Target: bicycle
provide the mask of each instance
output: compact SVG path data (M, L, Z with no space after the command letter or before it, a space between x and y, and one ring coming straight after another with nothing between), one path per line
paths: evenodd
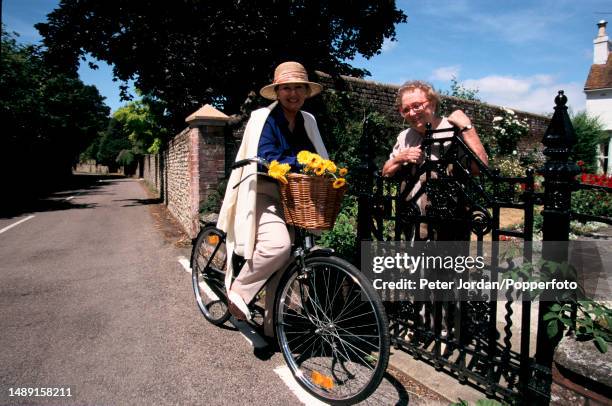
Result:
M363 400L373 393L380 383L386 370L389 357L389 339L388 323L382 302L366 277L350 263L334 255L331 249L313 247L313 238L306 230L295 227L296 235L292 248L293 255L290 263L285 269L275 294L273 317L276 337L280 350L295 380L306 390L318 399L336 404L352 404ZM230 317L224 281L227 261L225 250L225 233L213 225L207 225L200 232L194 244L191 259L193 289L198 307L207 320L216 325L224 324ZM251 158L235 162L232 170L251 163L266 164L261 158ZM235 254L229 260L235 261L233 269L240 270L240 261Z

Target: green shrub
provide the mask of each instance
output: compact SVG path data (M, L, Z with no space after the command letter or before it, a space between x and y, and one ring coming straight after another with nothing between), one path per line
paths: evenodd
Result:
M121 150L118 155L116 159L116 161L119 165L124 166L130 166L134 161L135 157L134 153L130 150Z
M505 177L524 177L526 172L527 168L523 166L519 159L514 154L509 156L504 156L493 158L491 161L491 165L494 169L498 169L500 172L500 176Z
M596 190L580 190L573 193L572 194L571 206L573 211L577 213L597 216L612 217L612 194L606 191Z
M224 196L227 184L227 180L221 180L216 189L208 196L206 200L202 202L199 211L201 213L218 213L220 209Z
M581 112L572 117L572 123L576 137L576 142L572 150L571 159L576 162L583 161L584 165L583 169L587 172L595 172L596 168L597 147L601 143L606 142L609 137L605 131L602 122L596 117L591 117L587 116L586 112Z
M369 123L369 131L373 141L374 150L370 151L379 170L389 156L401 128L381 114L376 112L376 108L363 102L349 92L331 90L324 93L322 97L311 105L312 109L316 116L321 134L332 160L337 163L345 165L349 170L349 174L355 174L355 169L360 163L362 147L360 143L363 132L363 123L366 118ZM347 180L350 184L350 176Z
M526 136L529 131L529 126L526 121L518 118L513 110L505 109L504 110L501 116L495 116L493 119L493 130L496 143L495 153L502 155L508 155L516 152L517 143L520 138Z
M357 243L356 239L357 235L357 226L356 222L357 216L357 199L353 196L346 196L343 205L337 219L333 229L329 231L323 232L317 243L326 247L333 248L339 256L353 263L357 260L356 256L357 252Z

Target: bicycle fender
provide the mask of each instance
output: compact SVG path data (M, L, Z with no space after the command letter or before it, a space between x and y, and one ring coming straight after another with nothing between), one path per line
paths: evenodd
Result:
M308 253L305 258L308 258L316 256L321 256L328 257L332 256L336 253L333 249L329 248L325 248L321 247L322 248L317 248L308 252Z

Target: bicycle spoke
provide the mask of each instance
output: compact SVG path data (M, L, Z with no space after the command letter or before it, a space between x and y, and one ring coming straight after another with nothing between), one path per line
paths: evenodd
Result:
M330 322L330 321L325 312L322 308L320 304L320 301L318 297L316 286L316 282L313 281L314 285L312 288L314 295L314 301L311 301L316 308L320 311L322 316L326 319L326 322ZM316 277L316 272L312 272L311 274L314 280ZM321 320L321 317L317 319Z
M360 340L373 347L374 348L378 348L378 346L362 338L363 337L368 337L367 335L358 335L348 332L349 333L344 335L348 336L353 337ZM369 337L378 337L378 335L370 335ZM337 338L341 339L339 334ZM343 330L345 331L347 331L339 327L338 328Z
M307 273L296 267L290 277L284 281L280 291L282 295L277 310L277 329L281 350L297 381L308 391L321 399L332 403L340 401L350 403L362 401L373 392L381 380L388 361L389 340L382 337L387 333L385 326L386 321L379 298L360 273L347 262L332 257L306 259Z
M371 356L369 353L364 351L358 347L347 341L340 338L338 339L347 344L349 348L360 360L364 361L363 364L364 365L373 370L374 368L371 364L366 361L364 357L360 356L357 352L358 351L364 354L369 357L370 356Z

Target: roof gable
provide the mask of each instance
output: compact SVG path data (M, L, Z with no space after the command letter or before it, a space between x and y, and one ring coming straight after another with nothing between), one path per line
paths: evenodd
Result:
M612 53L610 53L607 60L606 64L593 64L590 69L590 70L584 89L587 90L594 90L608 88L612 88Z

